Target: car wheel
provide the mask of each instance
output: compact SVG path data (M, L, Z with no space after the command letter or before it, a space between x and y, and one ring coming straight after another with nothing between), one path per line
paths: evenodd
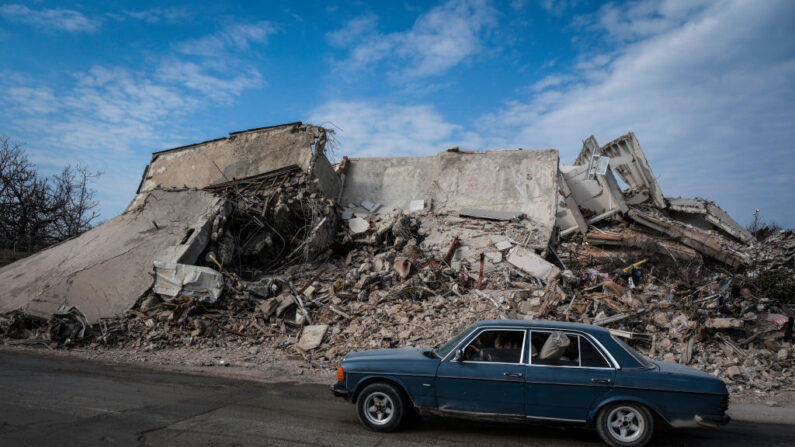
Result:
M651 414L645 406L632 403L617 403L608 405L600 411L597 420L597 429L600 436L605 443L614 447L641 447L649 442L653 433L653 419Z
M400 393L393 385L386 383L375 383L367 386L359 395L357 401L357 409L358 415L362 423L368 428L375 431L384 432L392 431L399 427L403 420L406 412L405 403Z

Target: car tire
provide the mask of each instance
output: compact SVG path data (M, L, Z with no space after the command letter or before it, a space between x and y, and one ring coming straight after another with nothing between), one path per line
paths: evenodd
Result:
M651 413L645 406L633 403L622 402L607 405L599 412L596 423L597 430L602 440L607 444L613 447L642 447L651 440L654 429L654 422Z
M371 384L365 387L359 395L357 399L357 412L361 423L371 430L379 432L389 432L398 428L404 420L407 412L406 403L398 389L390 384L381 382Z

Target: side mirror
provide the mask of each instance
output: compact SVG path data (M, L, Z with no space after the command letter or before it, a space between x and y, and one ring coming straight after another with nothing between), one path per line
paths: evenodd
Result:
M457 349L454 356L454 361L456 361L457 362L462 360L463 358L463 352L461 349Z

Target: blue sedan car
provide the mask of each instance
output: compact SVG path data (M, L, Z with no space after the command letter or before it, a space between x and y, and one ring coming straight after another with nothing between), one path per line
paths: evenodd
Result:
M611 446L642 446L652 438L655 420L664 421L674 427L700 425L713 427L727 423L728 393L724 383L711 375L679 364L648 360L602 327L565 322L496 320L477 322L436 348L388 349L349 353L338 366L336 383L331 386L333 393L355 403L361 422L370 429L385 432L397 429L409 413L524 421L537 420L586 423L594 425L603 440Z

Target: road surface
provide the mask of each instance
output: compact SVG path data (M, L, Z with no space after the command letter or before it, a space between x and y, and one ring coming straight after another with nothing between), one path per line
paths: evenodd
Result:
M333 397L326 386L301 384L268 384L164 372L128 367L0 352L0 446L73 445L87 446L122 445L166 445L170 446L225 445L436 446L596 446L601 444L595 431L572 426L477 423L429 417L397 433L379 434L365 430L357 419L352 405ZM659 433L650 445L725 446L795 446L795 408L760 408L745 411L749 418L774 422L756 422L737 420L717 430L668 431Z

